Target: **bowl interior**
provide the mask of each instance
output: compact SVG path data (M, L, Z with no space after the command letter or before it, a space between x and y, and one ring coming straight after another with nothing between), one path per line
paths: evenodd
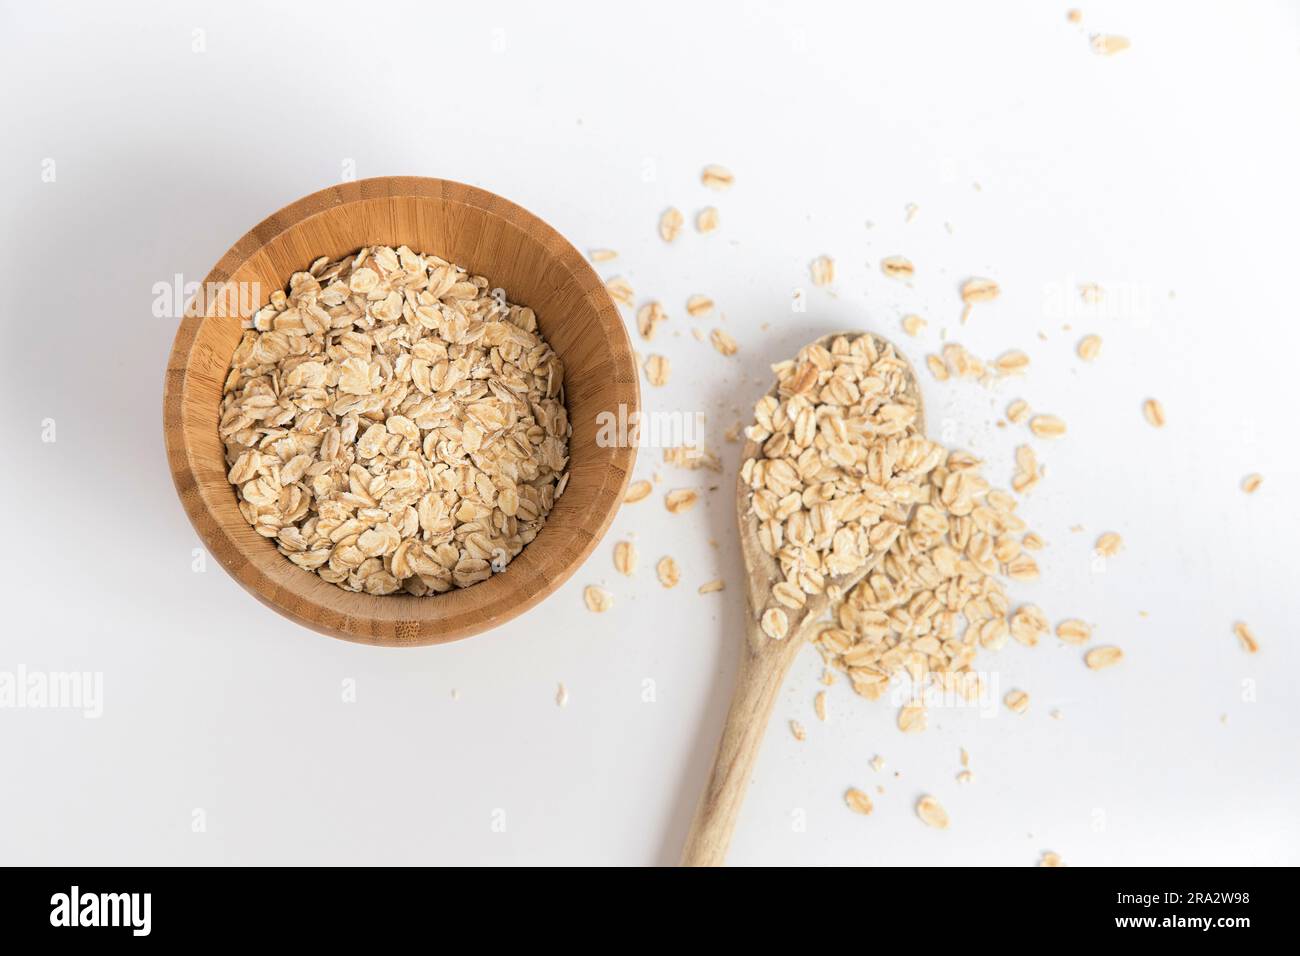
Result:
M401 177L348 183L309 196L262 222L232 248L208 277L198 314L184 317L173 348L164 402L166 439L173 475L184 506L209 550L232 575L264 602L294 620L334 636L367 643L404 645L438 643L482 632L532 607L569 577L602 536L620 505L634 461L635 442L596 442L603 412L630 415L639 409L637 368L623 322L600 280L581 255L553 229L523 209L482 190L442 180ZM510 301L533 308L543 335L564 362L566 400L572 427L569 483L537 537L503 571L472 587L421 598L405 595L374 596L347 592L292 564L244 521L227 478L223 446L216 429L223 383L241 333L240 316L258 308L317 256L339 257L376 242L441 256L505 289Z

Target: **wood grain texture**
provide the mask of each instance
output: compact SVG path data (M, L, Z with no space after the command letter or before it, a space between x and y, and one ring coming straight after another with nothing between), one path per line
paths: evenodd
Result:
M747 628L735 687L711 773L688 834L682 860L684 866L719 866L723 865L778 692L794 659L829 610L830 601L826 594L809 596L803 609L785 609L791 625L785 640L773 640L760 629L759 616L768 605L772 585L785 579L777 561L763 549L758 539L759 521L749 508L749 487L737 476L737 518L745 567ZM924 434L924 408L916 373L909 363L905 393L916 403L918 429ZM847 592L873 570L877 562L870 562L853 574L829 579L827 583ZM842 336L851 339L870 334L880 351L891 343L871 333L841 332L822 337L814 342L828 348L833 340ZM749 440L742 450L740 462L759 456L761 446Z
M569 578L602 538L620 505L635 461L635 441L607 448L597 443L598 415L626 406L628 416L639 411L638 371L624 323L599 277L576 249L546 223L520 207L486 191L450 181L417 177L385 177L342 184L307 196L267 218L234 244L208 275L204 288L220 287L181 321L166 370L163 403L164 438L171 472L180 500L207 550L244 587L266 605L302 625L342 639L374 645L413 646L452 641L488 630L532 608ZM543 335L564 362L566 400L572 425L570 481L539 535L503 571L476 585L435 596L376 596L347 592L294 565L248 525L239 512L235 492L227 480L223 446L217 431L222 386L242 331L236 306L242 294L255 310L320 255L337 258L377 242L441 256L505 289L512 302L533 308Z

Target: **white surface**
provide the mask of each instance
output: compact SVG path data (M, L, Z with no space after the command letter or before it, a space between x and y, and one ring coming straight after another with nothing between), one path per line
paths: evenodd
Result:
M65 710L0 710L0 861L35 863L663 863L675 860L722 722L742 621L731 492L737 449L720 435L766 386L766 366L824 331L861 326L895 337L918 362L947 334L985 358L1022 347L1034 360L1027 378L993 388L923 379L932 432L985 457L994 482L1009 482L1012 450L1028 433L992 424L1014 396L1067 419L1064 441L1035 442L1049 474L1021 510L1047 541L1041 582L1011 590L1057 619L1080 615L1128 655L1120 668L1094 674L1054 638L982 660L1002 685L1032 692L1029 714L937 711L926 734L900 735L891 708L831 687L829 725L812 716L820 662L806 651L783 691L731 851L734 864L1030 864L1047 848L1074 864L1299 863L1296 653L1299 453L1293 393L1300 342L1295 289L1300 23L1295 4L1083 3L1083 27L1066 24L1066 3L952 4L801 4L726 13L710 4L544 6L273 4L5 5L0 29L7 135L0 159L4 246L2 396L5 620L0 669L102 671L105 713L96 721ZM673 318L653 347L674 361L670 387L643 390L649 409L703 410L728 466L701 508L670 518L656 499L626 508L585 569L527 618L458 645L402 652L355 647L302 630L260 606L215 565L191 571L196 538L171 489L161 445L161 377L176 323L151 317L155 281L198 280L248 227L295 198L340 180L350 160L357 176L419 173L477 183L536 211L582 248L613 247L640 300L661 298ZM727 360L692 338L683 302L694 291L713 296L743 351ZM722 232L661 244L654 224L667 204L692 213L714 201ZM1134 303L1107 317L1052 313L1089 280ZM957 285L970 274L996 277L1005 293L960 327ZM926 791L940 797L954 820L945 834L922 827L910 807ZM635 534L644 568L631 583L612 572L612 542ZM1102 530L1122 532L1126 550L1097 574L1088 549ZM833 294L809 286L807 262L825 252L839 263ZM866 820L843 808L845 787L886 788ZM664 593L648 565L670 552L684 568L683 586ZM1109 59L1089 52L1091 31L1128 35L1133 49ZM917 263L911 287L882 277L878 260L896 252ZM735 170L735 189L715 196L697 182L710 161ZM589 582L614 591L616 609L596 617L580 601ZM663 491L700 477L666 470L643 451L636 476L664 472ZM1073 356L1077 338L1095 330L1106 344L1091 367ZM1263 650L1247 657L1230 632L1235 619L1251 622ZM1170 424L1153 431L1139 407L1152 394L1164 401ZM931 322L919 341L904 340L897 321L912 310ZM958 785L958 747L970 750L976 782ZM1253 498L1237 486L1253 470L1267 479ZM718 575L727 592L700 597L694 587ZM808 313L790 311L793 289L807 289ZM798 744L784 726L794 716L810 730ZM56 420L57 442L40 441L44 418Z

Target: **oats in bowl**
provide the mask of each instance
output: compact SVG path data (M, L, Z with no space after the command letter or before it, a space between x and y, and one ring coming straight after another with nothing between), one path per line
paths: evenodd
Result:
M381 595L402 591L418 596L473 585L502 570L538 533L567 480L570 426L564 400L562 361L541 336L532 309L509 304L502 289L436 256L374 245L336 262L320 257L254 316L234 354L223 392L219 430L243 517L295 564L346 590Z

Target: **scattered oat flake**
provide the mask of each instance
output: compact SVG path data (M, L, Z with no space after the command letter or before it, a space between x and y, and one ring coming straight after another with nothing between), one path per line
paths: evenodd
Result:
M1241 486L1243 491L1248 494L1253 494L1261 485L1263 480L1262 475L1255 473L1247 476L1243 481Z
M643 500L651 494L653 487L649 481L639 480L630 485L625 495L624 500L625 503L635 503Z
M1166 421L1163 407L1159 401L1155 399L1147 399L1143 406L1143 412L1148 423L1155 427L1163 427Z
M707 234L716 231L719 225L719 215L718 210L714 207L710 206L699 211L696 216L695 225L698 232L702 234Z
M1039 642L1040 638L1049 631L1049 622L1042 610L1034 604L1020 606L1012 615L1009 622L1009 629L1012 637L1025 646L1036 646Z
M692 508L699 501L699 493L691 489L676 489L667 493L665 497L665 506L669 512L675 514L682 513Z
M626 279L620 276L613 278L606 283L606 288L610 296L619 304L631 307L635 296L633 289Z
M939 381L945 381L949 379L950 374L945 363L938 355L931 354L926 356L926 363L927 367L935 379Z
M885 761L883 757L879 755L875 755L870 762L870 766L877 772L881 771L885 766Z
M1082 20L1083 16L1081 11L1077 9L1069 9L1066 15L1067 21L1074 24L1079 24Z
M712 299L706 296L697 294L688 298L686 307L689 315L696 318L702 317L711 313L714 308L714 303Z
M1243 649L1248 653L1254 654L1258 652L1259 648L1258 642L1249 627L1243 622L1238 622L1233 626L1233 631L1239 640Z
M846 791L844 799L848 807L855 812L864 815L870 814L874 808L871 800L867 794L862 791L855 788L851 788Z
M561 391L563 364L540 336L534 311L488 293L489 281L446 261L401 247L367 246L342 258L320 257L255 313L232 355L215 433L223 442L241 513L293 563L339 589L379 596L402 592L418 597L472 586L502 569L532 537L565 487L569 431ZM430 475L473 458L466 474L442 486ZM442 433L432 440L418 424L434 413ZM465 337L448 355L447 342ZM431 290L417 299L410 291Z
M1077 346L1077 353L1080 358L1085 361L1092 361L1098 356L1101 346L1101 337L1094 334L1090 334L1081 339Z
M669 359L659 354L652 354L645 362L645 374L650 384L656 386L663 386L668 383L671 372L671 367Z
M615 544L613 556L614 565L617 571L626 576L630 576L635 572L638 562L638 553L634 544L630 541L620 541Z
M1108 532L1101 535L1097 540L1095 546L1095 551L1100 555L1106 557L1112 557L1118 554L1123 546L1122 538L1118 533L1112 532Z
M964 303L969 304L992 301L998 298L1000 294L1000 288L995 281L984 278L970 278L964 282L961 288L961 297Z
M1022 374L1029 366L1030 360L1027 354L1018 350L1009 350L994 360L993 365L999 375Z
M1065 867L1066 865L1059 854L1049 851L1045 851L1042 855L1038 863L1038 867ZM1078 11L1071 11L1076 13Z
M822 256L813 260L809 267L813 283L818 286L825 286L833 282L835 273L834 260L828 256Z
M967 784L974 782L974 775L972 771L968 770L962 770L957 774L956 779L958 783Z
M716 190L724 190L730 188L734 182L734 175L727 169L719 165L712 164L705 167L702 172L701 181L705 186Z
M681 232L684 220L683 214L674 207L669 207L662 214L659 220L658 229L660 237L666 242L672 243Z
M1085 662L1088 667L1095 670L1112 666L1120 662L1123 657L1123 651L1117 646L1105 646L1092 649L1085 656Z
M637 322L638 330L642 338L648 341L653 339L658 326L667 320L667 315L661 304L657 301L651 301L642 306L637 312Z
M918 205L915 203L907 203L905 207L905 222L912 222L919 209Z
M929 826L938 829L948 829L950 821L946 811L935 797L928 795L920 797L916 805L916 812L919 818Z
M613 604L613 597L608 591L596 586L587 586L584 591L584 600L588 609L596 613L602 613L609 610Z
M1128 49L1131 45L1129 40L1123 36L1098 34L1091 37L1091 48L1095 54L1110 56Z
M899 256L892 256L881 260L881 270L887 277L898 279L908 279L914 276L915 270L913 263L905 257Z
M1006 413L1007 419L1013 423L1018 424L1024 422L1028 417L1030 413L1030 406L1024 399L1017 399L1009 405Z
M970 767L970 758L968 753L964 747L959 750L961 765L965 768Z
M735 355L739 347L734 338L728 333L720 328L714 328L710 334L710 340L716 351L725 356Z
M700 595L719 592L725 589L725 583L723 579L715 579L702 584L697 590Z
M902 327L907 334L914 337L918 335L927 325L926 321L918 315L910 314L903 317L901 321Z
M589 257L593 262L600 263L611 261L618 257L618 253L610 249L594 249L589 252Z
M824 690L818 692L814 699L814 706L818 719L824 723L827 719L827 706L826 699L828 693Z
M1067 644L1080 645L1088 642L1091 638L1091 626L1082 620L1074 619L1069 619L1061 622L1057 625L1056 634L1059 639Z
M1018 689L1014 689L1005 695L1004 702L1005 706L1013 712L1020 715L1024 714L1028 709L1030 700L1028 693Z
M773 639L780 640L784 638L788 632L789 624L788 618L784 611L778 608L769 608L763 614L760 619L761 628L766 635Z
M1037 415L1030 420L1030 429L1037 436L1041 438L1057 438L1063 436L1066 432L1066 423L1056 415Z
M563 683L559 683L555 697L555 701L558 707L563 708L567 706L569 695L566 687Z
M901 707L897 716L897 725L900 730L906 733L922 732L927 727L927 713L924 705L912 704Z
M789 725L792 735L797 741L804 741L806 738L806 731L802 723L795 719L790 719Z
M1039 576L1040 570L1033 558L1026 554L1021 554L1005 565L1005 574L1013 580L1024 581L1036 580Z
M656 573L661 584L666 588L673 588L680 582L680 571L676 562L671 556L665 556L656 564Z

